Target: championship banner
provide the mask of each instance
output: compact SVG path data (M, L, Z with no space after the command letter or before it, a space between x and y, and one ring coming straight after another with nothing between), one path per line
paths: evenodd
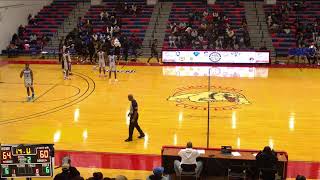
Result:
M176 50L165 50L163 51L162 52L162 60L163 62L180 63L233 63L238 64L236 63L251 64L265 64L270 63L270 52L266 51L186 51L180 50L182 51Z

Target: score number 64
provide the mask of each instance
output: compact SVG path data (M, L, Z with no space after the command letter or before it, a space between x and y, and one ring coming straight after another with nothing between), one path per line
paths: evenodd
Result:
M2 159L5 160L12 159L12 156L11 152L5 152L7 151L3 152L2 153Z

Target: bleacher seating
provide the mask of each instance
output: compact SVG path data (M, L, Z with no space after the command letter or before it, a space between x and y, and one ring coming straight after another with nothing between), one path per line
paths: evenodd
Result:
M228 16L230 18L231 24L230 23L231 28L235 29L239 29L241 27L241 23L244 18L245 20L245 10L241 2L239 5L241 6L236 6L235 1L227 1L219 0L213 5L209 5L209 8L213 9L216 11L221 12Z
M230 26L231 28L236 30L240 28L241 26L242 19L245 19L245 11L243 6L240 2L240 6L236 6L236 5L235 1L229 1L219 0L213 5L207 5L201 1L182 1L174 2L172 8L168 23L168 24L173 22L178 23L183 22L188 23L188 13L194 11L194 10L198 11L202 16L202 14L206 9L210 12L213 12L210 10L213 10L217 12L222 13L227 16L230 20ZM164 49L169 48L169 41L168 37L169 37L171 31L169 26L168 25L166 32L166 37L163 46ZM199 27L200 25L200 21L196 21L192 26L193 29ZM240 32L235 31L236 35Z
M144 0L134 0L132 1L127 1L127 2L130 7L133 3L137 5L140 9L140 13L139 13L134 17L130 14L125 14L122 12L117 11L115 12L117 17L120 17L121 21L121 32L126 35L130 36L134 32L139 38L143 39L151 17L153 9L153 6L148 6ZM96 32L100 32L102 31L104 26L104 22L100 20L100 13L104 10L105 10L109 13L111 13L115 8L116 10L117 2L115 1L109 0L105 0L103 5L95 5L91 6L91 7L85 16L85 19L89 19L91 22L93 26L93 31Z
M44 35L50 37L48 38L52 38L57 31L60 26L69 15L71 11L75 8L78 1L79 0L54 0L50 5L46 6L43 7L38 14L34 16L34 18L36 23L27 25L25 27L26 30L22 38L25 40L29 41L30 39L29 38L32 33L34 33L38 36ZM31 44L30 49L21 50L20 48L17 53L20 54L28 54L30 55L39 53L41 50L41 46L39 45L32 45ZM3 51L4 54L7 51Z
M320 1L318 0L313 0L309 1L305 1L305 7L300 11L296 11L292 9L289 11L289 15L287 20L285 22L290 24L290 31L292 31L288 34L284 32L271 32L272 41L276 51L278 57L279 56L287 56L288 54L289 49L296 48L297 48L296 41L297 40L296 35L295 21L298 19L300 23L306 25L310 23L314 23L320 16ZM279 10L281 6L288 2L293 3L290 1L278 0L276 5L264 5L264 8L266 15L270 14L275 11ZM311 43L311 38L307 38L305 43ZM312 35L309 35L305 33L304 34L305 37L312 37Z

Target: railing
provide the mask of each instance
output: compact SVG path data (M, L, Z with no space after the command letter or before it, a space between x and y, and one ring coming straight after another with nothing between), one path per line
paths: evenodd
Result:
M154 26L153 25L152 36L151 35L152 39L155 39L155 35L157 32L157 28L159 24L159 19L162 14L161 15L161 11L163 7L161 2L159 2L158 12ZM150 45L149 46L150 48Z
M154 39L155 35L156 32L157 34L157 27L159 24L159 17L161 16L162 4L160 1L159 5L160 5L158 9L158 13L156 19L153 29L152 34L152 39Z
M255 0L253 2L255 10L257 21L257 25L259 30L260 38L260 42L263 42L264 38L264 32L262 28L262 23L266 23L265 20L265 19L260 20L260 19L257 6L257 1Z

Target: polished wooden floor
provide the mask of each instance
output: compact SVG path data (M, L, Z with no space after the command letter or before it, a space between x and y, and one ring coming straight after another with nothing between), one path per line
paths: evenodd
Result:
M206 101L193 102L188 94L195 95L207 92L208 77L185 74L186 69L173 67L124 66L121 70L134 70L134 73L118 73L119 82L109 82L107 78L98 78L98 72L91 65L73 65L73 75L71 80L63 80L63 75L59 65L31 65L34 75L36 98L34 102L26 102L26 94L23 82L18 76L24 65L3 65L0 69L0 143L55 143L55 149L68 150L148 154L160 154L161 145L184 145L188 141L192 141L195 146L206 146L207 140L207 119ZM301 161L320 161L320 145L318 141L320 137L319 105L320 101L320 71L316 69L282 68L256 69L250 68L244 77L217 74L211 78L212 91L226 93L236 96L236 101L216 98L217 102L211 102L210 117L210 147L219 147L223 145L230 145L235 148L248 149L261 149L266 145L270 145L276 150L284 150L288 152L290 160ZM127 96L130 92L134 95L139 104L140 117L139 123L147 135L145 139L136 139L138 135L136 131L134 141L129 143L124 142L128 133L128 121L126 117L129 107ZM260 77L253 77L251 71L260 72ZM249 102L240 104L239 97ZM182 94L187 97L177 97Z

